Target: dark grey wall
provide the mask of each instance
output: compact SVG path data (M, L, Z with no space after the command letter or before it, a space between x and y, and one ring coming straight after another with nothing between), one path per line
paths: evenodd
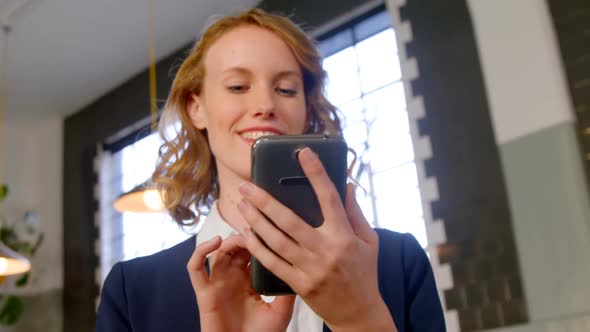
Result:
M587 182L590 188L590 1L584 0L563 1L557 0L548 0L561 52L576 116L578 121L577 125L579 137L581 144L583 158L585 165Z

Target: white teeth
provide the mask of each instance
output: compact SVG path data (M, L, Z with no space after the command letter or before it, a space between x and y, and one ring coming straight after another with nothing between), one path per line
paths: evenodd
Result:
M277 135L277 133L269 131L249 131L241 133L241 137L247 140L254 140L260 137L265 136L273 135Z

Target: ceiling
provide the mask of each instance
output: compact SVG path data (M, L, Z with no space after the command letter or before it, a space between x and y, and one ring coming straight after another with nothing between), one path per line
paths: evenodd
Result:
M149 0L0 0L0 18L12 27L8 37L6 71L7 89L5 105L5 116L8 121L19 121L48 116L66 116L76 112L146 68L149 64ZM161 1L153 0L154 5L156 58L161 59L195 39L210 16L232 12L254 6L258 0L173 0ZM5 37L1 36L0 41L4 42Z

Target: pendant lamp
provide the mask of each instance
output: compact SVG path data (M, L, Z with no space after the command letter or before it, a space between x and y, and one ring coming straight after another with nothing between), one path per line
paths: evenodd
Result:
M150 181L147 181L120 195L114 202L114 208L121 213L125 212L152 213L162 212L165 210L161 197L160 191L156 189Z
M5 245L0 240L0 276L5 276L21 274L27 272L31 269L31 265L29 260L24 256L14 251Z
M3 36L3 44L2 53L0 61L0 184L2 184L2 165L3 161L2 156L2 150L4 142L1 138L4 138L3 128L4 124L3 120L5 99L7 88L7 82L6 78L8 37L10 30L10 26L1 21ZM29 271L31 267L30 261L24 256L14 251L8 247L0 240L0 276L14 275L24 273Z
M114 203L115 209L120 212L134 212L147 213L162 212L165 210L161 198L161 193L155 187L152 182L148 180L129 191L119 196ZM151 115L151 127L152 131L156 131L157 127L157 111L156 70L155 47L155 22L153 6L153 0L148 0L149 10L149 55L150 59L149 72L150 113Z

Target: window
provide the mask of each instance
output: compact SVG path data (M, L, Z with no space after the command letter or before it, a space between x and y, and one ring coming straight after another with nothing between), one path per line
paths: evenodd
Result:
M327 95L329 100L340 109L344 117L344 136L349 146L355 150L358 157L355 177L366 191L361 188L357 188L357 198L367 218L374 226L413 234L424 248L427 242L412 142L407 111L395 36L388 13L382 11L362 19L322 40L319 46L324 58L324 68L328 74Z
M112 267L116 262L152 254L172 246L190 237L198 228L182 230L167 213L134 213L130 212L120 213L113 209L112 204L118 195L128 191L150 178L155 167L161 140L158 133L154 133L135 142L114 153L104 152L100 155L100 187L101 221L100 244L101 250L100 285Z
M180 228L167 213L133 213L127 212L122 214L123 231L125 235L124 248L124 260L136 257L149 255L174 245L191 236ZM155 168L158 154L158 148L162 143L158 133L154 133L120 151L122 155L122 191L127 192L137 185L150 178Z

